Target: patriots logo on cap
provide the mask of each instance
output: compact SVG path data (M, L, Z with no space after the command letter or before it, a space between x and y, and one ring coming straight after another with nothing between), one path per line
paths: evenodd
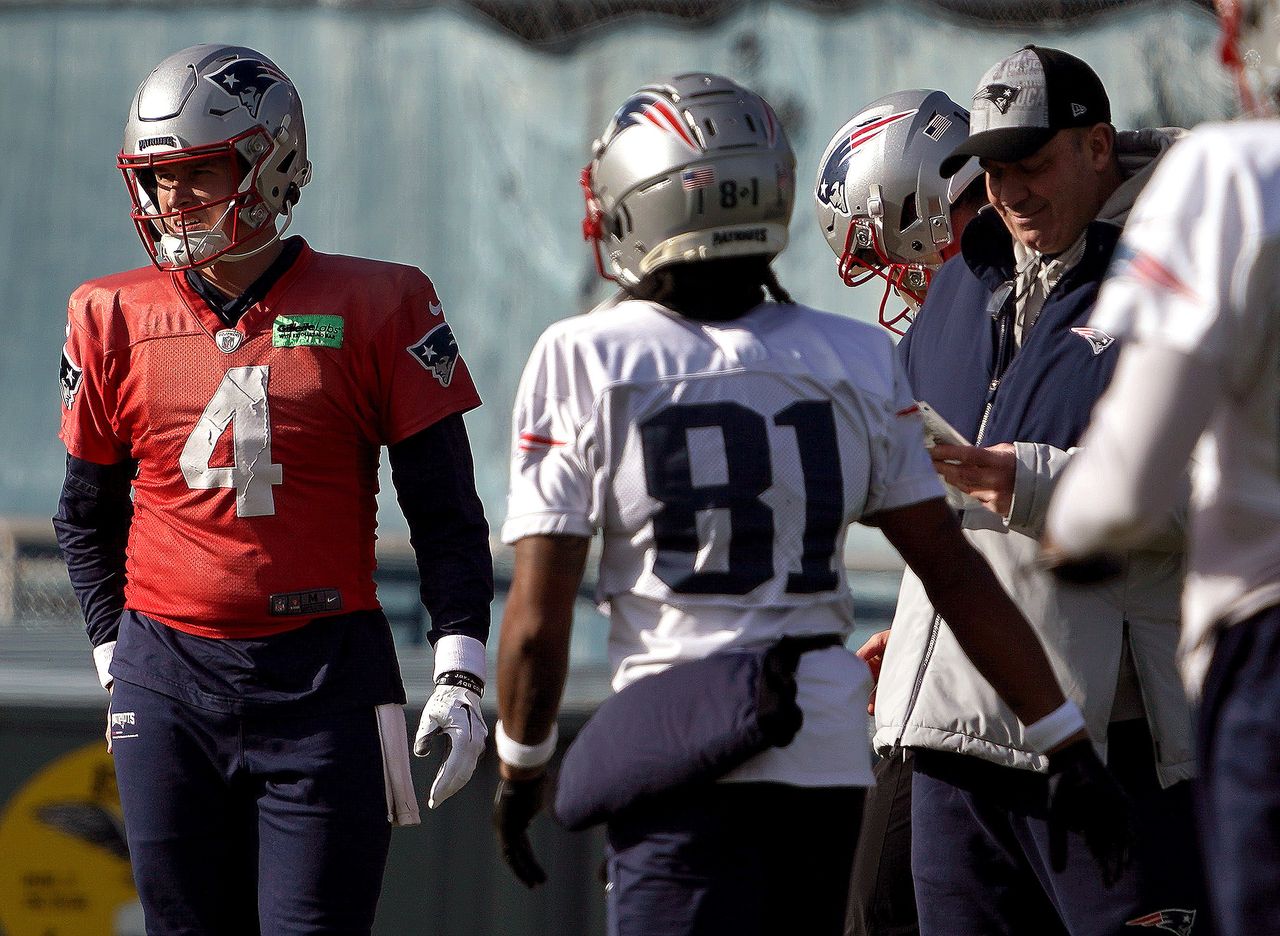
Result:
M441 323L432 328L420 339L406 349L419 364L436 378L443 387L449 387L459 354L456 341L448 323Z
M987 85L974 94L973 101L988 100L1003 114L1007 114L1009 109L1021 92L1021 88L1002 83L993 83Z
M256 120L263 99L271 88L280 83L287 83L288 79L280 71L264 62L254 59L236 59L204 77L215 84L230 97L235 98L238 102L223 110L211 109L212 115L222 117L238 107L244 107Z
M1197 911L1181 909L1167 909L1145 915L1126 922L1126 927L1154 927L1174 933L1178 936L1191 936Z

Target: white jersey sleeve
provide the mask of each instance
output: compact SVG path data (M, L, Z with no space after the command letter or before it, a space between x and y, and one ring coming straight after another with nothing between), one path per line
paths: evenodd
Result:
M1172 148L1134 208L1090 324L1128 342L1114 383L1099 405L1081 455L1066 473L1051 510L1049 531L1069 555L1123 543L1162 504L1159 496L1199 440L1192 466L1192 537L1184 604L1184 673L1193 687L1202 673L1216 625L1237 621L1280 600L1280 318L1280 124L1272 120L1200 127Z
M1263 215L1280 210L1280 206L1265 205L1251 158L1223 136L1230 128L1210 127L1187 136L1171 149L1134 206L1090 324L1110 334L1162 344L1224 366L1248 350L1241 341L1256 330L1244 302L1251 268L1268 221Z
M591 419L595 393L582 374L575 374L572 360L573 346L564 340L564 329L553 327L540 338L531 354L518 389L513 412L512 458L507 518L502 530L503 541L509 543L530 535L566 535L591 537L598 522L593 486L599 469Z
M876 437L878 457L873 460L873 472L863 516L868 517L886 510L890 510L944 495L944 489L924 445L925 435L924 423L911 391L907 375L894 354L892 396L882 400L884 422Z

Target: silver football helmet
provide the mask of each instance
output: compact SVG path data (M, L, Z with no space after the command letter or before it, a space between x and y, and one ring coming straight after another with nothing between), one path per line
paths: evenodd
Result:
M845 283L854 287L877 277L886 281L879 314L880 324L901 335L924 299L933 271L944 261L943 252L958 236L951 224L951 206L982 172L975 158L949 179L942 178L938 169L943 159L969 135L969 113L940 91L908 90L887 95L865 106L835 134L822 156L815 188L817 214L822 233L838 259L838 272ZM905 301L907 308L887 319L885 309L891 291Z
M1241 111L1246 116L1275 116L1280 113L1280 0L1215 0L1221 29L1221 55L1223 64L1232 74L1236 81Z
M601 276L630 287L658 268L675 262L757 254L772 257L785 248L795 192L795 156L773 109L758 95L721 76L693 72L643 87L628 98L593 145L593 161L582 171L581 182L586 202L583 236L592 243Z
M128 116L118 167L123 173L133 204L132 219L156 267L167 271L201 267L216 260L238 260L257 252L277 240L291 221L292 209L311 174L301 100L292 82L269 58L249 48L207 43L186 49L165 58L139 86ZM160 165L212 158L229 159L241 184L230 197L166 213L160 211L156 198L155 171ZM191 212L222 208L216 230L187 222ZM263 243L248 251L233 252L275 224L279 215L285 215L285 224Z

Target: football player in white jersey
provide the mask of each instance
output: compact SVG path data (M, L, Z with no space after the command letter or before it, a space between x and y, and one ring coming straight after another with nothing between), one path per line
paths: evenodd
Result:
M1049 514L1045 557L1070 573L1091 556L1125 549L1141 540L1175 496L1190 457L1193 490L1188 572L1184 594L1183 674L1190 692L1199 698L1197 811L1217 931L1222 936L1280 932L1280 650L1280 119L1280 3L1219 1L1227 65L1237 73L1244 113L1273 118L1202 126L1175 146L1134 208L1090 326L1128 340L1114 380L1098 407L1080 455L1062 478Z
M1054 823L1088 829L1100 861L1115 862L1125 826L1124 806L1029 628L961 534L923 445L922 424L888 336L871 326L794 304L778 284L769 263L784 246L795 192L793 152L770 106L753 93L715 74L687 74L640 89L615 113L583 175L589 237L602 274L622 286L623 300L551 325L534 347L515 401L512 476L504 540L515 544L516 570L501 630L497 742L502 774L494 814L504 858L530 887L546 879L530 848L526 829L538 809L566 670L572 607L594 533L602 533L598 597L608 607L615 699L632 698L649 680L702 671L708 660L794 638L832 638L799 657L793 678L803 723L790 743L675 788L655 789L650 776L628 776L627 765L684 757L706 718L737 706L739 686L680 685L685 729L646 717L647 728L594 737L593 764L643 793L608 816L608 916L614 933L839 933L870 754L865 711L870 684L868 667L842 646L854 623L841 548L851 521L878 525L925 582L968 653L1027 724L1039 751L1055 750ZM765 708L755 695L740 699L744 712Z

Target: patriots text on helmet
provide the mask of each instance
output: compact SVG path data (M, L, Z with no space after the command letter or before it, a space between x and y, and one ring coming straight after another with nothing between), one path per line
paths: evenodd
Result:
M712 239L713 245L720 245L741 242L753 242L768 243L768 229L762 227L748 230L713 231Z

